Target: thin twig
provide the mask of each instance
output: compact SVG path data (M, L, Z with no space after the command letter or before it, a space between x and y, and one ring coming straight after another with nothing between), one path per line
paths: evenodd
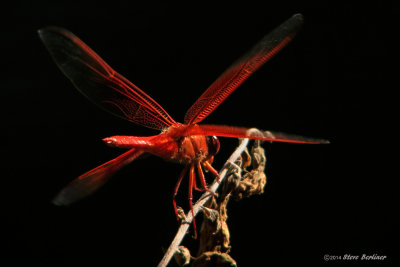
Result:
M178 248L184 237L185 236L193 218L190 210L186 215L185 223L182 223L179 228L178 231L169 247L164 256L158 265L158 267L166 267L169 262ZM221 183L223 181L232 163L233 163L240 157L247 146L250 139L241 139L240 144L226 162L223 167L219 173ZM202 206L208 201L211 196L210 192L205 192L193 206L193 212L195 217L200 210ZM209 189L215 193L220 185L216 179L210 187ZM248 134L251 135L252 133L259 132L259 129L253 128L248 130Z

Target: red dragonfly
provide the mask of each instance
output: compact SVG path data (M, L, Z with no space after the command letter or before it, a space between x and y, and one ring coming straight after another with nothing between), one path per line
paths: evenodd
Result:
M214 176L218 177L218 172L211 166L215 154L219 151L220 145L218 137L248 138L279 142L301 143L316 144L329 142L325 140L267 131L262 133L249 135L246 128L216 125L202 125L198 124L212 112L237 88L254 72L292 40L302 24L303 18L301 14L296 14L263 38L247 53L231 65L200 97L187 112L184 118L184 123L177 122L154 100L135 85L114 70L80 39L67 30L56 27L49 27L38 30L40 37L56 63L61 70L72 82L79 91L102 108L117 116L149 128L160 130L160 135L142 137L134 136L115 136L104 138L103 141L110 146L129 149L128 151L96 168L85 173L74 180L59 193L53 201L57 205L68 205L92 193L105 183L114 173L143 154L148 153L186 165L179 177L173 192L173 207L178 218L178 214L175 198L184 175L189 171L189 204L193 215L192 199L193 189L209 191L203 172L203 168L211 172ZM196 171L203 188L199 189L196 185ZM196 233L196 225L193 217L194 232Z

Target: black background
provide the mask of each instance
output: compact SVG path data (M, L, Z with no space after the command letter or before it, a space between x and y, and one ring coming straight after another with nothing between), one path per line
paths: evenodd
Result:
M391 85L387 79L387 69L392 53L389 45L396 32L390 28L398 11L385 2L365 3L282 1L209 4L202 2L179 4L150 2L146 4L124 1L95 2L45 1L36 2L18 1L3 10L1 36L3 76L1 82L2 145L3 162L0 188L1 212L1 242L5 248L0 251L0 266L18 266L22 263L37 266L156 266L178 228L171 202L172 190L182 166L153 157L137 160L117 174L108 184L91 197L68 208L55 207L49 202L66 183L88 170L119 155L123 151L105 146L100 139L114 135L153 135L157 132L121 120L99 109L82 96L63 75L52 61L37 35L37 29L49 25L65 27L81 38L115 69L145 91L157 101L178 121L182 121L185 112L197 98L226 68L264 35L296 12L305 15L305 25L294 41L248 80L213 113L203 123L255 127L329 139L331 145L265 144L268 160L266 173L268 178L265 194L229 204L229 222L231 233L232 257L242 266L285 266L316 263L320 265L360 264L365 262L324 262L324 255L365 254L387 255L386 265L398 261L397 229L399 224L398 207L398 188L393 185L398 175L389 172L386 148L391 148L391 133L383 120L390 114L383 111L393 96L391 90L398 85ZM218 170L237 144L236 140L221 139L222 147L214 165ZM187 208L187 184L183 183L177 201ZM184 244L196 248L196 242L186 237ZM371 265L383 264L374 260Z

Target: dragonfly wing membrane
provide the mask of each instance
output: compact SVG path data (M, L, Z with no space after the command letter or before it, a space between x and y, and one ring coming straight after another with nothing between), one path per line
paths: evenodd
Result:
M103 164L85 173L74 180L63 189L61 191L53 200L53 203L60 206L65 205L69 205L80 200L81 199L92 194L109 180L117 171L137 158L145 152L132 148L123 154L114 159Z
M278 52L293 39L296 33L301 27L303 20L303 16L300 14L296 14L289 19L263 38L248 52L236 61L213 83L209 87L191 107L186 113L184 121L187 124L194 124L198 123L208 116L212 112L237 88L254 72L258 69Z
M52 56L54 60L63 73L68 77L79 91L92 101L107 111L117 116L147 127L155 129L163 129L176 123L160 105L139 88L115 71L88 46L72 33L64 29L56 27L48 27L39 30L39 36Z
M299 143L308 144L327 144L330 142L327 140L297 135L278 132L268 131L251 131L250 133L248 128L230 126L218 125L197 125L197 127L188 127L183 130L182 135L194 135L217 136L222 137L241 138L245 138L268 141L275 142Z

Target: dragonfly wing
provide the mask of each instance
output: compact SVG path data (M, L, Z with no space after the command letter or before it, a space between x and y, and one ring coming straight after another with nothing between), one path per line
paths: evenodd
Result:
M270 131L251 131L247 128L229 126L217 125L195 125L198 127L189 127L185 128L181 135L196 135L215 136L224 137L241 138L245 138L268 141L277 142L297 143L312 144L327 144L330 142L327 140L307 137L296 135Z
M63 73L68 77L79 91L92 101L104 109L117 116L147 127L161 130L176 123L160 105L139 88L115 71L88 46L72 33L64 29L56 27L48 27L39 30L39 36L52 56L54 60Z
M85 173L74 180L68 185L53 199L53 203L60 206L63 205L69 205L91 194L107 182L111 176L124 166L128 164L144 153L143 151L132 148L123 154L114 159L103 164Z
M254 72L270 59L294 38L295 34L301 27L303 20L303 16L300 14L296 14L260 40L252 49L236 61L213 83L209 87L191 107L187 112L184 120L185 124L195 124L200 122L212 112L237 88Z

